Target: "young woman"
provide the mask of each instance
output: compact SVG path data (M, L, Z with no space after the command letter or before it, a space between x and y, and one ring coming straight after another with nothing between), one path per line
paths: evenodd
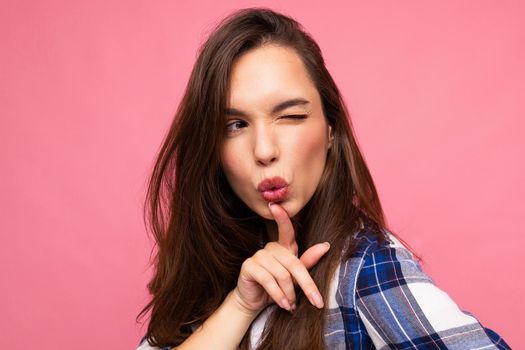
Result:
M266 8L253 8L238 11L223 20L201 48L184 96L158 156L148 188L146 216L156 241L155 274L148 286L153 298L138 317L151 313L148 329L139 349L346 349L510 349L494 331L482 326L472 314L461 310L423 271L406 244L386 227L382 209L371 175L360 152L349 121L349 115L337 87L326 68L319 47L295 20Z

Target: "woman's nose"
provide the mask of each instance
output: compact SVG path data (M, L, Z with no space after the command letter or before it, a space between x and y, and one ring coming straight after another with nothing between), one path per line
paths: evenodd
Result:
M278 148L276 142L276 135L273 131L271 126L263 126L258 128L255 133L254 148L254 156L255 160L258 165L267 166L271 164L277 160L279 155Z

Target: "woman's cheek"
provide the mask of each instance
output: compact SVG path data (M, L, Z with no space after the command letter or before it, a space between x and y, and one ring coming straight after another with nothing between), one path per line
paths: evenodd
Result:
M315 191L323 173L326 161L326 146L327 140L319 134L319 127L315 132L311 132L304 136L301 143L301 146L296 148L296 154L298 155L297 160L301 160L300 170L302 174L308 174L308 176L302 180L305 180L304 196L305 196L304 200L308 201Z

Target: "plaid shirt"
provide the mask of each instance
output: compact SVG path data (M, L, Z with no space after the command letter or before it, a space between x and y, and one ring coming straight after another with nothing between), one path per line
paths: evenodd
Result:
M325 340L328 349L501 349L512 349L495 331L485 327L470 313L460 309L447 293L438 288L430 277L423 272L419 264L412 255L390 232L386 231L389 241L380 244L372 233L373 227L366 221L361 221L361 228L353 235L358 241L358 248L347 261L341 263L333 277L326 311ZM273 303L255 318L250 334L251 348L255 349L267 317L277 306ZM144 339L137 350L153 350Z
M373 229L366 221L354 235L359 241L358 248L351 258L342 264L332 283L333 288L328 305L327 323L325 333L326 343L329 349L511 349L495 331L485 327L470 313L460 309L447 293L438 288L430 277L423 272L419 264L412 255L390 232L386 231L389 241L380 244L371 233Z

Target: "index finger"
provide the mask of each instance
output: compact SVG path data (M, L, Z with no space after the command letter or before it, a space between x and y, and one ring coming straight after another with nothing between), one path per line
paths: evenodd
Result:
M297 257L298 248L297 244L295 240L295 234L293 226L288 214L283 207L275 203L268 202L269 209L275 220L277 224L278 228L278 243L287 248L293 251L293 252Z

